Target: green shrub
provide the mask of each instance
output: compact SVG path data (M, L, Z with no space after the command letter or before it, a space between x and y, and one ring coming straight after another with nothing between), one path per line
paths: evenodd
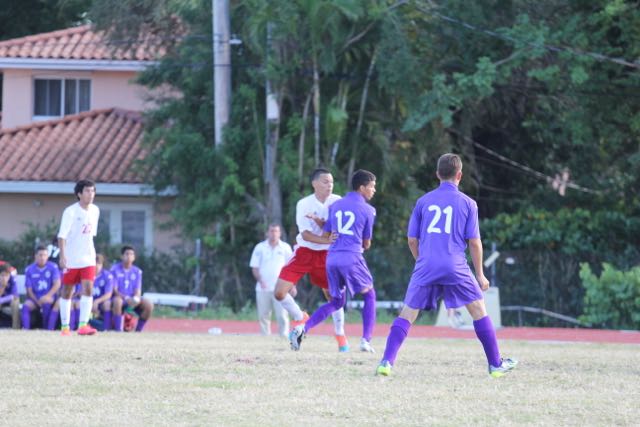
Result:
M640 267L635 267L627 271L618 270L609 264L604 263L600 278L595 275L588 264L582 263L580 269L580 276L585 292L583 305L584 313L580 318L584 321L599 326L620 329L640 329Z

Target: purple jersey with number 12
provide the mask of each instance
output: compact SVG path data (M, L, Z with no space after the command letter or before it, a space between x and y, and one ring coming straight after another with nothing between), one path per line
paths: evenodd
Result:
M329 215L323 229L326 232L334 232L338 234L337 240L330 245L329 252L354 252L359 254L363 252L363 240L372 238L373 227L376 213L375 208L368 204L363 196L357 192L349 192L345 197L335 202L329 207Z
M475 201L460 191L455 184L445 181L436 189L424 195L418 200L411 216L408 228L408 237L419 239L419 255L412 275L410 284L421 285L455 285L470 281L478 284L468 265L465 254L468 239L480 237L477 205Z

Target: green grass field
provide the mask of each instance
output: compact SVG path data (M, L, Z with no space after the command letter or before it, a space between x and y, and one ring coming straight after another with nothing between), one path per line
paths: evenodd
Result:
M3 397L0 401L1 425L116 425L308 426L547 425L640 425L640 386L640 348L636 345L540 343L503 341L502 353L520 358L519 369L502 379L489 378L480 344L472 340L443 340L407 339L391 378L373 376L379 356L357 352L338 354L332 337L311 336L304 341L301 352L292 352L285 341L276 337L172 334L103 334L93 337L61 337L53 332L0 330ZM380 353L385 343L381 338L372 342Z

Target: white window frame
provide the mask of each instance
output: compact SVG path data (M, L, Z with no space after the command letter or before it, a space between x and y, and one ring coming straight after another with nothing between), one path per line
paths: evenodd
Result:
M153 238L154 210L152 202L108 202L104 203L100 202L96 204L100 208L101 216L108 211L109 215L108 221L109 223L109 229L110 243L115 245L123 243L122 238L122 211L144 211L145 215L145 227L144 234L145 248L136 248L136 250L144 249L145 251L150 252L153 250Z
M76 108L76 114L80 113L79 108L79 101L80 97L79 90L79 80L89 80L89 111L91 109L93 94L93 82L90 76L63 76L59 75L53 76L47 76L41 75L32 77L32 105L31 112L33 121L43 121L61 118L65 116L64 112L66 80L75 80L77 85ZM45 115L35 115L36 93L36 80L60 80L61 82L60 107L61 115L55 115L51 116Z

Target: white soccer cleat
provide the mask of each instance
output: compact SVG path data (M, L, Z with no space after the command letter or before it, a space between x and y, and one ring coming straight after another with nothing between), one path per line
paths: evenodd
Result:
M362 352L375 353L375 349L371 346L370 342L368 342L365 338L361 338L360 345L360 349Z
M301 343L305 336L304 324L302 324L297 326L290 332L289 337L290 345L292 350L299 351Z

